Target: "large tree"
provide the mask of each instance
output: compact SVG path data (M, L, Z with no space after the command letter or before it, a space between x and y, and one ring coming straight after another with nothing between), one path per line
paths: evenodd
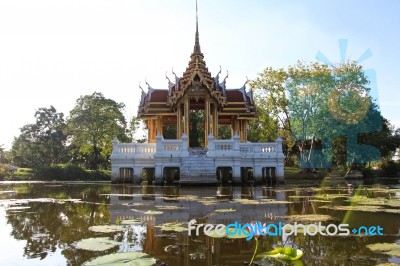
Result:
M70 112L68 123L68 129L71 136L71 146L76 160L84 162L86 166L92 169L99 169L100 165L103 168L108 167L109 163L108 159L112 151L112 140L115 136L121 141L125 142L130 140L127 135L127 125L123 114L124 104L115 102L114 100L105 98L102 93L94 92L93 94L80 97L76 102L75 106Z
M284 69L275 70L271 68L265 69L252 84L255 94L258 111L261 115L251 133L261 139L266 136L282 135L285 141L287 160L297 151L300 156L300 163L303 167L308 168L328 166L333 159L338 163L343 164L357 162L364 163L378 158L379 151L372 146L378 146L382 154L388 154L381 149L392 150L393 146L388 144L393 140L393 129L382 131L379 136L381 140L387 142L376 145L371 139L372 133L381 130L382 120L378 106L375 101L370 95L371 85L367 75L361 66L352 61L334 66L317 63L305 63L299 62L295 65ZM366 134L362 142L360 137L362 134ZM370 145L359 145L361 142Z
M65 146L67 138L65 131L66 125L63 113L59 113L52 105L48 108L39 108L35 113L36 122L32 124L28 124L22 127L20 135L14 139L11 151L13 158L13 162L19 166L34 167L60 163L66 160Z

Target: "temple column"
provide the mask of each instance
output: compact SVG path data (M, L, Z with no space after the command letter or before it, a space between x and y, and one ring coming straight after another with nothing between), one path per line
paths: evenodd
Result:
M163 118L162 116L158 116L157 119L157 124L156 129L157 127L156 134L156 135L160 134L163 135Z
M246 142L246 134L245 121L243 120L239 120L239 125L240 131L239 136L240 134L240 142Z
M241 129L240 126L240 122L235 116L234 125L235 125L234 128L235 132L233 133L237 133L240 137L241 130L240 132Z
M184 102L184 112L185 120L184 131L186 134L188 138L187 137L188 144L189 146L190 130L190 123L189 125L190 119L190 108L189 103L190 105L190 99L189 97L185 97Z
M205 125L204 124L204 129L205 139L204 137L205 143L205 147L209 146L208 145L209 125L210 126L209 120L210 116L210 106L209 97L206 97L205 102L205 117L204 121Z
M181 124L182 120L181 107L179 103L177 106L177 116L176 133L176 137L177 139L181 139L182 135L182 128Z
M231 118L231 137L232 137L234 136L236 132L235 122L235 118L233 115Z
M213 106L213 131L214 139L218 139L218 108L217 103L214 103Z
M248 120L244 120L243 123L243 132L244 136L243 138L244 142L247 142L248 138L248 130L247 128L248 124Z
M155 124L156 120L154 119L149 119L147 124L148 130L148 142L151 143L155 143L156 139L155 140L156 134L156 126Z

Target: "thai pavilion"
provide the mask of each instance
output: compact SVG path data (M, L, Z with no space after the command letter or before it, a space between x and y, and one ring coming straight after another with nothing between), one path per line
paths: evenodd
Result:
M112 182L131 182L138 183L144 180L157 183L170 182L194 184L215 183L224 181L238 183L250 181L261 182L269 181L274 182L283 182L284 174L284 156L282 150L282 141L279 137L274 143L252 143L247 141L247 130L250 119L256 119L252 90L246 90L246 82L240 89L226 89L226 77L220 81L221 70L214 78L209 72L200 47L197 16L194 48L186 71L180 77L175 74L172 82L167 75L168 89L154 89L146 82L148 88L147 93L142 89L138 112L138 118L143 120L148 130L148 143L120 143L116 137L113 141L113 151L111 156L112 170ZM219 138L220 131L224 131L224 139ZM230 135L228 140L226 136L227 130Z

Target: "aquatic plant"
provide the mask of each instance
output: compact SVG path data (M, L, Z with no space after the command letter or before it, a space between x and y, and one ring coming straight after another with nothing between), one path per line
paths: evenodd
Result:
M257 258L272 258L280 260L288 261L292 261L300 259L303 255L303 251L302 250L290 247L278 247L270 251L257 255Z
M83 264L84 266L105 265L114 265L137 266L150 266L156 263L156 260L148 255L148 254L140 252L129 252L125 253L115 253L103 256L98 257L87 262Z
M124 230L124 227L119 225L99 225L95 226L92 226L88 228L90 231L98 233L110 233L119 232Z
M188 227L187 226L185 227L184 228L183 223L175 222L177 223L170 222L172 223L165 223L161 225L156 226L154 227L159 228L163 231L167 231L180 232L188 231Z
M120 244L122 244L121 243L114 241L107 237L99 237L97 238L91 238L83 239L75 243L75 247L78 249L88 250L91 251L104 251L112 248Z
M367 246L370 250L384 253L388 255L400 257L400 244L394 243L377 243L368 245Z

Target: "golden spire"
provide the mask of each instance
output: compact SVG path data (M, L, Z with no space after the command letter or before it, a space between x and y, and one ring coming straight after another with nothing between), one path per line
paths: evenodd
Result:
M201 52L199 41L198 23L198 11L197 0L196 1L196 26L195 43L193 53L197 53L200 54Z

